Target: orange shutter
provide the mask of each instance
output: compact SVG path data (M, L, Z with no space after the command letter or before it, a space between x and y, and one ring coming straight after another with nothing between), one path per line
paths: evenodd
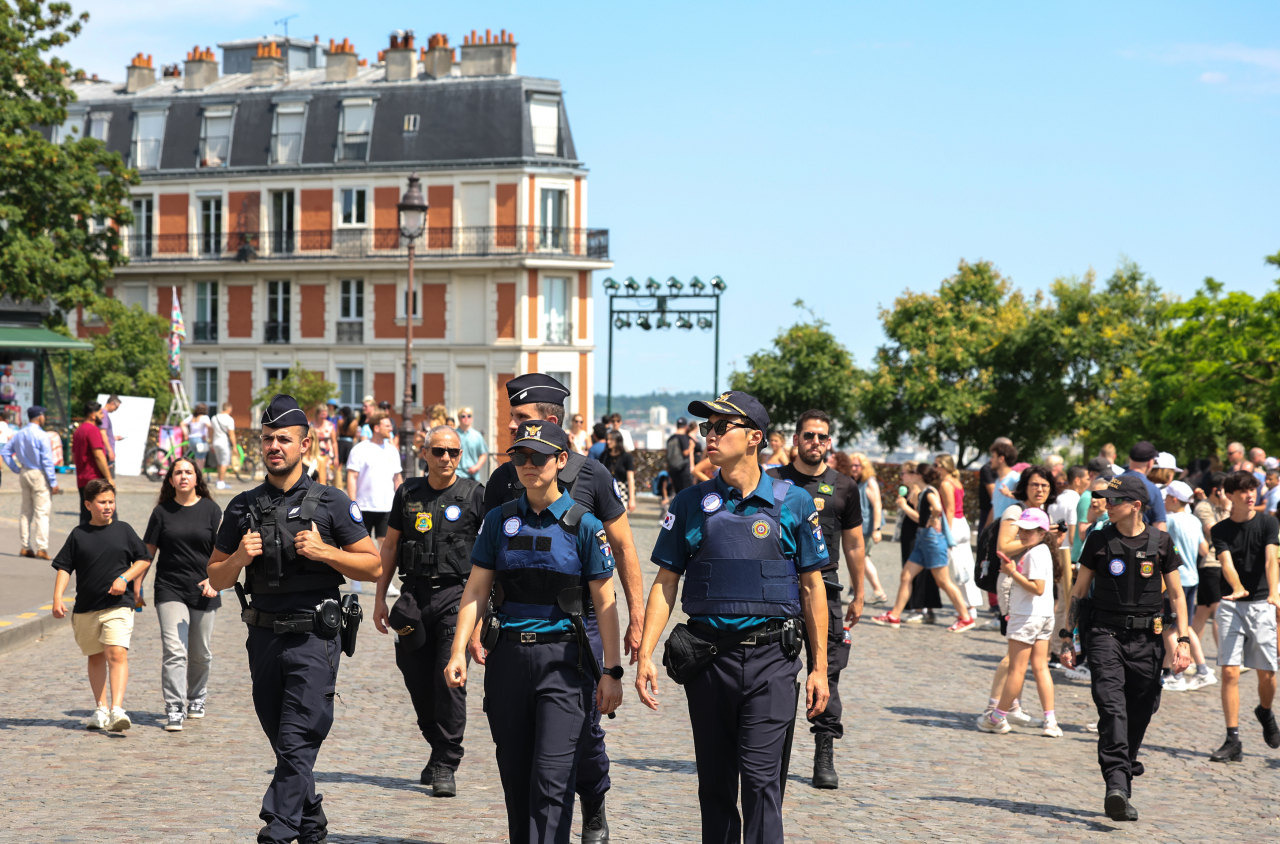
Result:
M249 285L229 285L225 288L227 299L227 317L228 325L227 334L229 338L251 338L253 334L253 287ZM249 410L246 405L245 412Z
M527 309L528 339L532 340L538 336L539 294L538 270L528 270L528 290L526 304Z
M496 185L496 230L495 245L499 247L512 248L517 245L517 201L518 185L514 183Z
M427 409L436 404L443 404L445 399L445 375L441 373L422 373L422 395L420 404Z
M189 252L188 237L188 193L179 194L160 194L159 199L159 222L158 252L183 254Z
M395 249L399 247L400 238L397 207L399 200L399 189L395 187L379 187L374 189L374 249Z
M234 253L247 243L257 248L260 225L260 191L247 191L243 192L228 192L228 206L230 229L229 250Z
M446 296L447 284L421 284L420 289L419 311L422 316L421 325L414 325L414 337L425 339L444 339L446 330Z
M157 288L158 299L157 306L157 315L167 320L170 320L172 309L172 287L164 286ZM179 307L182 308L182 289L178 287L178 299ZM184 313L184 322L191 317Z
M429 207L427 224L428 229L427 248L453 248L453 188L450 184L441 186L428 186L427 197Z
M389 373L375 373L373 380L373 393L376 404L382 401L389 401L393 409L400 405L402 397L396 397L396 377L395 372ZM399 426L399 418L393 412L393 416L396 420L397 429Z
M529 352L527 355L527 365L526 374L531 373L538 372L538 352Z
M502 339L515 339L516 283L500 283L496 285L497 291L497 338Z
M305 284L299 285L300 295L300 336L304 338L324 338L326 333L325 316L325 300L326 286L322 284Z
M228 371L227 376L227 399L233 406L232 416L237 427L249 428L251 423L250 411L252 403L252 371Z
M584 419L584 423L591 420L587 415L588 401L591 387L588 372L588 353L579 353L579 382L576 389L577 393L577 411Z
M374 294L374 338L388 338L403 337L403 332L395 324L397 308L396 303L396 293L397 285L393 284L373 284Z
M333 196L332 189L305 189L300 191L300 211L301 221L300 250L326 250L332 248L332 218Z
M587 271L579 271L578 298L578 338L584 340L588 339L588 309L590 277L591 273Z

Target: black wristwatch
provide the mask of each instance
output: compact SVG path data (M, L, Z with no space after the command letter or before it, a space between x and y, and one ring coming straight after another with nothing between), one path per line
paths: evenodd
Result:
M609 676L616 680L621 680L624 674L624 668L620 665L610 668L603 668L602 673L604 675Z
M1183 636L1177 638L1176 642L1179 644L1189 644L1191 640L1189 636Z

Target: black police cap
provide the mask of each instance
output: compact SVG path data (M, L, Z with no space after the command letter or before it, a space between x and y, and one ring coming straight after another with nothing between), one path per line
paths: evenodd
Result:
M1145 506L1149 504L1149 495L1142 478L1136 475L1130 475L1126 474L1111 478L1106 488L1092 493L1093 497L1100 497L1108 499L1125 499L1138 501Z
M410 651L416 650L425 644L426 632L421 616L421 610L411 590L406 589L392 607L388 615L388 624L398 635L400 645Z
M564 430L554 423L541 420L526 420L519 425L513 442L507 453L511 453L521 448L527 448L542 454L556 454L569 449L569 439Z
M277 394L263 411L260 422L264 427L279 428L295 426L309 426L309 419L293 397L285 394Z
M570 393L566 387L555 379L542 373L529 373L509 380L506 385L510 405L515 406L533 403L544 403L564 405Z
M770 419L764 407L751 395L738 391L728 391L710 401L693 401L688 406L688 411L693 417L708 418L714 414L718 414L743 417L759 430L764 431L769 429Z

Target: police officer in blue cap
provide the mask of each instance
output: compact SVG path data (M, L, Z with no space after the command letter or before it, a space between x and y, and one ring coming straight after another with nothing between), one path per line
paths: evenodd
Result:
M568 843L571 831L577 762L591 734L591 696L600 712L610 713L621 703L619 625L612 581L614 558L602 523L560 488L557 477L569 457L569 439L560 426L539 420L521 423L508 453L524 490L521 497L487 513L472 553L472 570L459 609L458 626L465 630L474 625L484 603L491 600L495 611L485 622L482 642L488 653L485 676L485 703L507 807L509 834L513 844L528 842ZM445 676L450 686L461 687L467 678L466 641L456 636ZM589 590L603 643L603 665L598 663L585 631L583 594Z
M248 626L247 647L255 710L276 756L275 773L263 799L260 816L266 825L258 832L258 842L313 844L327 839L327 821L314 785L313 765L333 722L333 705L340 654L353 650L358 607L339 606L339 589L346 576L359 581L376 581L381 569L380 557L363 525L360 509L340 490L314 482L304 472L300 457L309 447L312 434L307 417L290 395L276 395L261 416L261 444L267 478L259 487L235 496L226 509L208 569L210 587L220 590L235 586L243 608L241 618ZM246 573L244 587L237 581L242 570Z
M691 402L690 415L709 419L699 427L707 442L707 457L720 471L716 477L678 493L663 523L651 558L661 569L649 594L636 686L643 703L658 709L658 674L651 656L670 616L681 574L685 577L682 608L689 617L689 625L677 625L667 641L663 662L669 677L685 686L697 761L703 842L779 842L783 840L781 806L802 665L799 656L806 629L811 650L810 671L805 685L807 716L811 719L825 710L829 696L827 671L828 609L821 569L830 561L812 496L788 481L763 476L757 458L770 419L755 397L732 390L711 401ZM736 806L741 789L742 816Z

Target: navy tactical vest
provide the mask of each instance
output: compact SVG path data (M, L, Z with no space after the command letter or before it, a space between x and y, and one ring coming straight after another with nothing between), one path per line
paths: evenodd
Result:
M801 614L798 572L794 560L783 555L781 540L781 513L790 482L763 476L760 483L773 483L773 503L748 516L731 513L716 492L714 478L696 485L705 515L702 540L699 550L686 566L682 608L687 615L797 617Z
M274 488L265 482L247 494L246 507L250 528L261 533L263 545L263 555L254 558L246 568L245 591L251 594L279 594L341 587L345 582L344 576L333 567L298 555L294 545L297 532L309 529L314 515L329 489L326 485L313 482L296 508L286 502L296 500L296 494L273 497ZM336 542L323 526L316 525L322 540L327 545L338 547Z
M578 524L587 510L576 502L554 523L546 527L531 527L520 517L516 500L503 504L494 577L501 593L500 610L504 615L522 618L536 618L557 621L571 617L564 607L576 608L581 612L582 564L578 548Z
M1118 529L1111 523L1102 528L1102 536L1106 546L1106 560L1095 572L1093 599L1095 609L1107 613L1153 615L1162 609L1162 589L1163 579L1158 554L1161 532L1154 528L1148 528L1149 534L1145 547L1134 549L1123 543Z

